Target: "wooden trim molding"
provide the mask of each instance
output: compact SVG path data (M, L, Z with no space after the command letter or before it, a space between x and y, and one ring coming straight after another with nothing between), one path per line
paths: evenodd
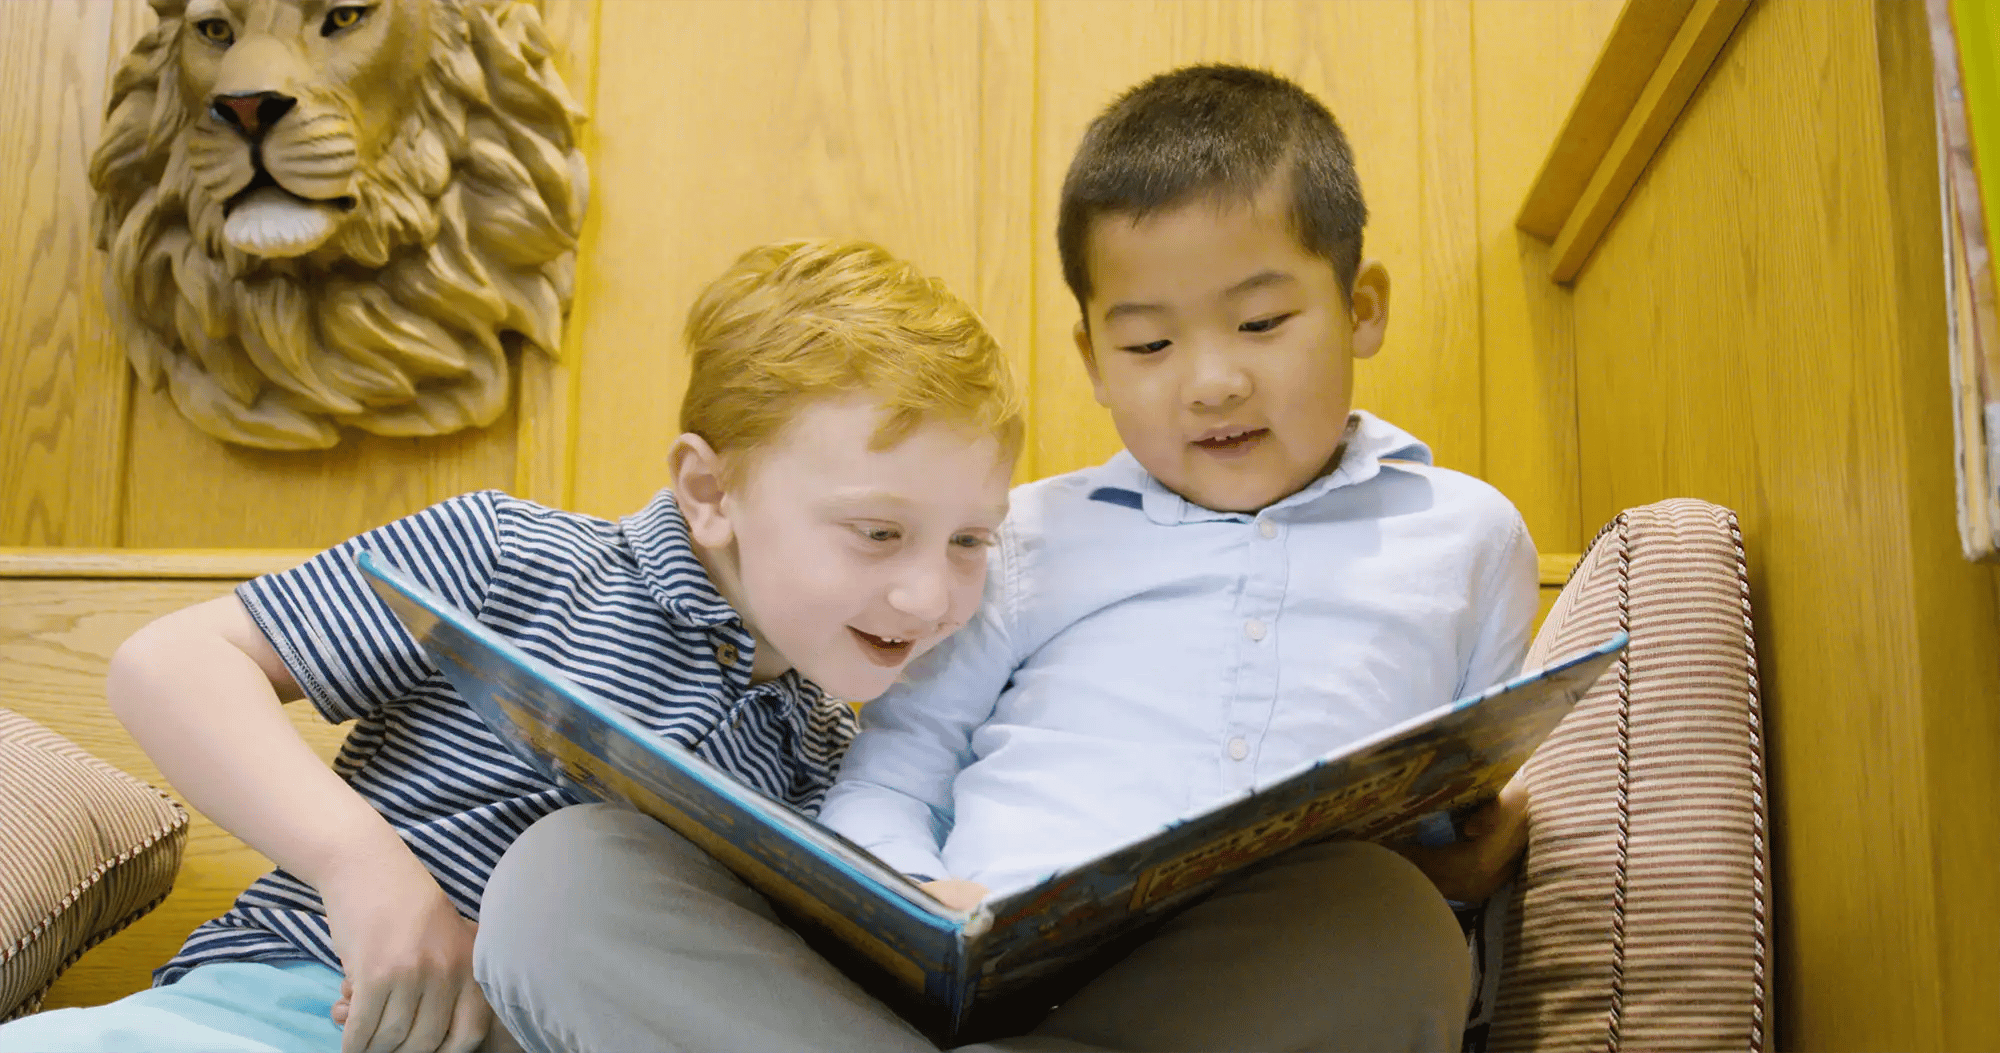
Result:
M112 548L0 547L0 578L190 579L240 580L294 567L316 554L316 550L294 549L120 549Z
M137 549L33 547L0 547L0 579L19 578L188 579L245 579L298 566L318 552L306 549ZM1581 557L1578 553L1545 553L1538 556L1539 584L1544 587L1563 587Z
M1519 229L1553 243L1551 277L1560 283L1575 279L1622 204L1750 6L1751 0L1628 0L1516 219Z

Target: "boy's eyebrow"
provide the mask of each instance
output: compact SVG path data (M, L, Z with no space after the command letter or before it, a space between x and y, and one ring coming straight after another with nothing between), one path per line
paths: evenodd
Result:
M1224 294L1224 298L1233 298L1254 290L1275 285L1294 283L1297 279L1291 274L1285 272L1266 270L1245 279L1230 287Z
M1267 270L1253 275L1226 289L1222 295L1224 299L1232 299L1258 289L1276 285L1296 283L1296 276L1286 272ZM1110 306L1105 313L1105 322L1109 323L1121 317L1131 315L1164 313L1167 309L1164 305L1148 303L1122 302Z
M913 507L918 503L906 497L888 490L865 489L844 491L832 495L825 501L826 505L838 508L872 504L887 504L902 510ZM995 521L1004 520L1009 510L1009 505L1005 500L985 507L982 511Z
M1127 302L1121 302L1108 308L1105 313L1105 322L1109 323L1121 317L1131 315L1164 313L1166 309L1163 305Z

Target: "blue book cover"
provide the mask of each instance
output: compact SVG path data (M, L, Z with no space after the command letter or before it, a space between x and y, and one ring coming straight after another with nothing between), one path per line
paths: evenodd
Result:
M1408 840L1427 815L1464 813L1496 793L1627 644L1623 632L1583 653L1405 722L1028 887L989 899L970 912L948 908L865 851L780 801L766 796L648 729L381 560L363 552L358 565L473 710L519 755L578 798L625 801L693 841L765 895L874 963L936 1018L919 1022L950 1042L977 1007L1040 981L1104 945L1185 905L1246 864L1299 844L1326 838Z

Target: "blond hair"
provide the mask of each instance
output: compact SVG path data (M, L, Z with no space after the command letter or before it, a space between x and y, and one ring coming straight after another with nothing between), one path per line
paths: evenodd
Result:
M700 435L724 460L725 477L734 474L746 457L771 440L807 401L832 395L864 393L879 399L885 412L870 447L892 448L927 420L959 425L993 436L1009 459L1020 453L1023 434L1021 403L1002 352L975 313L943 285L874 244L860 241L803 240L764 245L746 252L705 289L689 313L683 337L691 357L691 375L680 413L680 430Z

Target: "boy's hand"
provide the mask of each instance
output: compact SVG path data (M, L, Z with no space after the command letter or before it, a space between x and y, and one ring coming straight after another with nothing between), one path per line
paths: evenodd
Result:
M1502 791L1498 798L1468 817L1460 827L1464 840L1440 847L1406 846L1397 849L1425 873L1446 899L1466 903L1482 901L1491 895L1515 870L1528 842L1526 792L1517 775Z
M329 1014L343 1027L342 1053L470 1053L478 1048L494 1025L493 1017L472 975L471 960L476 924L459 915L421 863L405 850L401 860L354 861L325 882L322 892L344 977L341 999Z
M989 890L980 883L957 879L944 879L923 883L919 887L947 906L962 910L972 910L985 898Z

